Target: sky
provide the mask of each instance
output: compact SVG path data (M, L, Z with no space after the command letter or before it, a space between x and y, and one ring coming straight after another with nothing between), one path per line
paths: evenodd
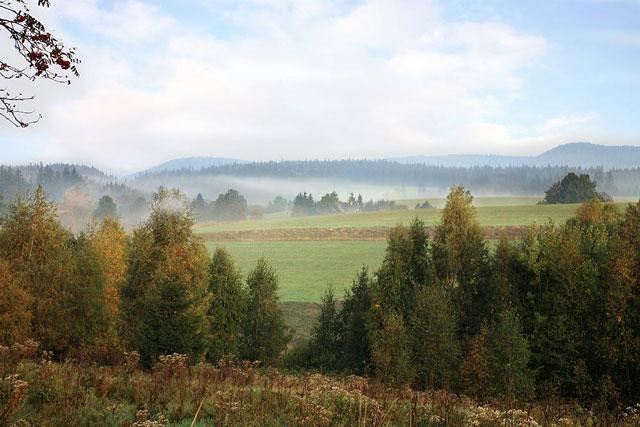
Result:
M535 155L560 143L584 141L610 145L640 144L640 0L348 0L53 0L51 9L32 8L56 34L78 50L80 76L69 86L43 82L27 83L22 90L37 97L31 106L44 116L38 124L20 130L0 121L0 163L14 164L59 161L91 164L113 173L134 172L173 158L196 156L228 157L249 160L371 158L467 153ZM5 40L0 56L10 54Z

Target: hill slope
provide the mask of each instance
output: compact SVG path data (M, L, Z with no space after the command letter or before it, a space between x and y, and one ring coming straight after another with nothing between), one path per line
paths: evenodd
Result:
M602 166L606 169L616 169L640 167L640 146L608 146L582 142L575 142L560 145L537 156L476 155L472 154L432 156L413 156L390 159L401 163L422 163L430 165L453 167L494 166L568 166L585 168Z
M154 173L164 171L173 171L183 169L190 169L195 170L204 168L234 164L242 164L247 162L235 159L218 157L190 157L184 158L174 159L153 167L141 173Z

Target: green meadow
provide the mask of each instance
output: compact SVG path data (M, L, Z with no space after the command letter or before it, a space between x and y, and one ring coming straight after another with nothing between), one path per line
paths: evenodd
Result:
M283 242L207 242L207 246L211 252L218 246L224 246L230 253L244 276L253 268L259 258L264 257L275 269L279 278L279 294L282 301L311 302L318 302L328 285L332 285L338 296L342 296L343 290L349 286L364 265L376 270L384 255L386 244L381 241L286 241Z
M310 228L367 227L393 226L399 224L408 224L413 218L417 217L423 220L427 226L437 225L442 213L441 207L432 209L367 212L353 214L298 217L292 217L280 214L262 219L252 219L239 221L203 223L195 227L197 233L275 229ZM491 226L512 226L545 223L549 221L562 222L574 215L579 205L575 204L555 205L517 204L526 202L519 197L514 203L513 198L502 198L502 205L478 205L477 210L478 218L482 225ZM616 203L622 210L628 202ZM499 198L494 198L497 204Z

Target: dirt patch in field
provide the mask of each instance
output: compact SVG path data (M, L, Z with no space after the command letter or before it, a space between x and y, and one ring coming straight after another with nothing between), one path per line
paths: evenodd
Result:
M338 228L296 228L226 231L201 233L200 236L207 241L223 242L228 241L323 241L384 241L393 227L340 227ZM487 239L496 239L503 235L515 238L523 237L529 227L523 226L489 226L484 228ZM428 228L429 234L433 235L433 227Z

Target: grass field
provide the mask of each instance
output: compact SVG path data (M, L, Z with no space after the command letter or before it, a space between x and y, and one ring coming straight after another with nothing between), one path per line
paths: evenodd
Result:
M417 217L423 220L428 227L437 224L442 214L442 209L436 209L393 211L369 212L353 214L301 217L279 216L256 220L205 223L196 226L196 233L250 230L279 229L326 227L332 228L345 227L377 227L384 226L389 227L398 224L408 224L413 218ZM579 205L575 204L559 205L521 205L515 204L507 205L508 199L503 206L481 206L477 208L478 218L482 225L491 226L511 226L546 223L550 220L557 222L563 222L574 214ZM618 203L619 208L623 209L628 203Z
M349 286L364 264L376 270L382 260L386 246L385 242L373 241L298 241L296 242L227 242L221 243L207 242L207 246L211 252L219 245L226 247L245 277L248 272L253 268L260 257L265 257L278 273L280 297L282 301L318 302L328 285L332 285L338 296L342 296L344 289Z

